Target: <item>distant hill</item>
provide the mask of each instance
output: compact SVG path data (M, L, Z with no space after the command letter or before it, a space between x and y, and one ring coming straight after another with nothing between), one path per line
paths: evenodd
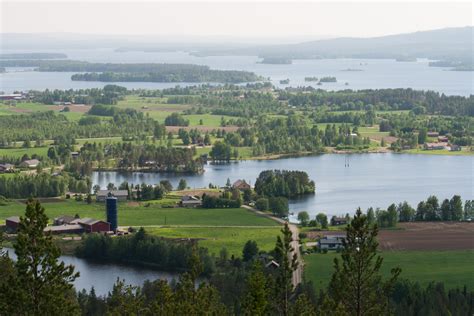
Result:
M451 28L411 33L369 38L340 38L320 40L288 45L257 46L240 49L200 52L201 55L216 55L220 54L229 55L257 55L261 57L275 57L297 59L322 58L392 58L396 59L425 58L455 61L472 64L474 37L474 27L465 27L461 28Z

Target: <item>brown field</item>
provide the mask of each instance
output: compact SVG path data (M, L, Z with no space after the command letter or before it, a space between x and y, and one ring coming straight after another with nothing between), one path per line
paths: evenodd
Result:
M396 230L380 230L378 237L380 249L386 251L426 250L470 250L474 249L474 223L460 222L414 222L410 223L399 223ZM320 235L334 235L344 233L341 231L320 231L316 232L309 232L308 237L313 239Z

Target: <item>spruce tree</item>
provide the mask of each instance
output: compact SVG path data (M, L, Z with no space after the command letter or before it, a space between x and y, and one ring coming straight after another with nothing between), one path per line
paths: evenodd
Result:
M279 265L277 272L275 293L280 315L289 315L290 307L290 298L293 293L294 289L292 282L293 272L297 269L298 265L297 254L296 256L295 250L291 244L293 240L291 231L287 222L281 231L283 235L283 239L278 235L275 250L275 257L276 261Z
M387 281L383 281L379 271L382 265L383 260L381 256L377 255L377 251L378 243L376 239L378 232L377 225L371 226L368 221L367 216L363 215L359 208L350 224L346 228L346 237L343 241L343 249L341 255L341 261L337 256L334 260L334 266L335 270L330 283L330 292L334 302L342 303L346 312L350 315L364 316L377 315L381 315L387 312L388 308L388 299L391 290L400 273L400 268L392 269L392 277Z
M74 272L74 266L67 266L58 260L60 256L60 249L53 243L52 236L43 232L48 220L43 208L37 200L29 200L26 209L25 216L20 218L16 242L13 247L17 256L17 260L14 265L15 273L9 279L8 286L3 286L0 290L8 303L0 314L5 315L73 315L79 312L75 297L72 283L80 274Z
M254 316L267 315L268 313L267 308L269 304L268 299L267 282L265 274L263 272L261 262L255 261L252 267L251 272L247 279L245 295L242 304L242 314L245 315L256 315Z

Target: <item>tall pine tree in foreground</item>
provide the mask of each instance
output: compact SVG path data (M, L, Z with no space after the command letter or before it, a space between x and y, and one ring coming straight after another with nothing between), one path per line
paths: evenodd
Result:
M281 231L283 235L283 239L278 235L275 250L275 259L279 266L277 270L275 292L276 290L276 300L278 308L278 313L281 315L289 315L290 309L290 300L294 290L292 282L293 272L297 269L298 265L297 254L293 251L295 250L291 244L293 240L291 231L287 222L285 225Z
M48 220L43 208L38 201L29 200L27 205L25 215L20 220L17 238L14 248L18 260L14 263L14 272L10 275L9 279L0 290L3 299L6 304L1 304L0 315L74 315L79 313L78 305L75 296L72 283L80 274L74 272L74 266L65 266L64 262L59 262L60 250L53 242L51 235L45 235L43 230L47 225Z
M389 308L388 304L390 292L393 290L393 286L401 271L399 268L392 269L392 275L390 279L386 281L382 280L380 270L383 260L381 256L377 255L378 243L376 239L378 232L377 225L370 225L366 215L363 215L360 209L358 209L355 216L346 229L347 236L343 243L343 249L341 255L341 261L337 256L334 260L334 266L335 270L330 283L330 295L333 301L337 303L338 308L343 307L347 315L366 316L387 314Z

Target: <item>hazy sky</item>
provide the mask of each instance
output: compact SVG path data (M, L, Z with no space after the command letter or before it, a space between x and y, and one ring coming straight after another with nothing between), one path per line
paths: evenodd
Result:
M18 32L25 33L48 32L65 32L95 34L136 34L166 36L198 36L205 37L228 36L237 38L288 37L357 36L366 37L448 27L473 25L473 5L471 1L457 2L420 2L416 3L379 1L375 3L357 1L345 2L274 2L270 1L258 2L233 2L229 1L211 2L192 1L154 2L81 1L46 2L6 1L0 0L1 20L0 24L1 32Z

